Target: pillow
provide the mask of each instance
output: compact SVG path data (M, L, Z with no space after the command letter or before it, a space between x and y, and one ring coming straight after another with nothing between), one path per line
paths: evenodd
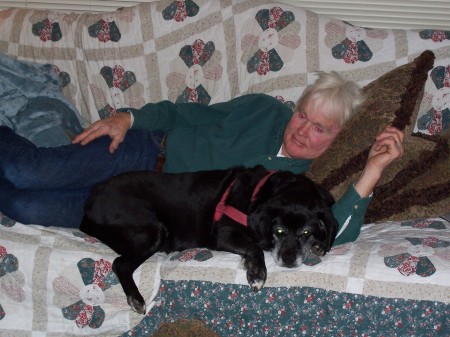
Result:
M403 170L399 170L398 174L390 183L378 186L374 191L375 197L370 204L366 213L366 222L380 222L433 217L442 215L450 211L450 130L437 136L427 136L418 134L410 139L416 138L415 144L434 143L434 149L422 151L410 146L405 150L411 154L407 157L416 157L416 160L410 160ZM414 174L423 170L424 174ZM411 173L417 177L410 179Z
M368 85L363 90L366 96L365 102L347 123L334 142L321 157L314 160L307 175L312 179L330 191L337 200L358 177L366 162L369 150L377 134L389 123L405 131L404 149L405 155L388 167L374 190L374 197L367 210L365 219L366 223L404 220L437 216L448 213L450 209L450 164L449 146L450 131L438 136L429 136L421 134L412 134L412 132L422 98L424 86L434 62L434 53L425 51L413 61L388 72Z
M421 175L428 170L433 162L445 151L442 144L435 139L425 139L417 136L406 138L403 144L404 148L404 155L386 168L374 191L375 197L371 205L376 201L384 203L384 199L390 196L404 186L412 179ZM349 184L353 182L358 178L360 171L351 175L343 182L331 188L331 193L335 198L339 198L348 188Z
M409 63L394 69L375 80L362 89L367 98L358 110L346 124L330 147L318 158L314 160L307 175L332 193L335 198L339 198L346 189L354 180L354 176L363 169L368 155L369 150L374 141L377 134L388 124L392 124L405 132L405 142L407 142L412 132L423 94L423 88L428 76L428 71L433 67L434 55L431 51L425 51L413 61Z

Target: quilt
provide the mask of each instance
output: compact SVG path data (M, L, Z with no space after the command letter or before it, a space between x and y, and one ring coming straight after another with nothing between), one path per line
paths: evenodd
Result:
M148 311L145 317L130 310L118 280L111 270L111 264L116 254L103 244L77 230L62 229L20 224L3 217L0 226L0 327L14 336L26 331L46 331L47 336L60 336L63 332L75 335L136 336L149 336L161 323L182 318L197 318L219 334L225 336L276 336L296 334L349 336L354 334L371 336L380 334L404 336L446 336L450 327L450 216L444 217L364 225L359 241L334 247L325 257L308 260L299 268L289 269L276 266L271 255L267 253L268 280L261 292L253 293L248 285L238 255L199 248L169 254L157 253L138 269L134 276L148 304Z

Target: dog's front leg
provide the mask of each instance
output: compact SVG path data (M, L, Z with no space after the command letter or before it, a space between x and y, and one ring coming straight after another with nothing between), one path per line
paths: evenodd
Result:
M247 279L250 285L254 292L259 291L264 285L267 278L267 270L265 264L263 251L258 247L256 247L251 249L247 249L243 257L243 263L244 267L247 271Z
M229 252L241 255L243 259L243 266L247 273L247 279L253 291L257 292L262 288L267 278L267 271L264 258L264 252L254 241L246 229L239 224L239 227L231 226L220 226L218 230L217 228L216 245L215 249Z

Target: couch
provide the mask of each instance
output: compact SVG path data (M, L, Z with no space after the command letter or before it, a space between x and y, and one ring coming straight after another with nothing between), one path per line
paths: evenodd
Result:
M405 131L405 156L388 170L376 188L358 241L334 247L325 257L307 261L300 267L288 270L276 266L267 253L268 278L265 287L256 294L249 289L238 255L201 248L153 256L136 271L134 276L148 304L148 312L144 317L130 310L118 281L110 267L116 254L106 246L76 229L24 225L0 213L0 336L152 336L160 326L176 321L195 320L203 325L207 334L223 336L413 336L449 336L450 326L450 165L449 157L450 101L450 31L434 29L419 30L363 28L297 7L269 1L196 1L183 2L159 1L119 9L109 13L64 13L43 10L13 9L0 11L0 52L19 62L31 62L31 71L45 83L60 80L52 89L83 127L98 119L107 117L123 106L136 107L166 99L176 102L196 101L208 105L248 93L264 92L274 96L292 108L304 87L315 80L315 72L335 70L364 87L366 102L323 156L315 161L307 174L338 197L359 173L375 135L385 124L391 123ZM57 118L50 129L38 138L49 147L71 141L66 118ZM16 111L0 109L0 121L17 127ZM41 128L44 123L37 113L34 117Z

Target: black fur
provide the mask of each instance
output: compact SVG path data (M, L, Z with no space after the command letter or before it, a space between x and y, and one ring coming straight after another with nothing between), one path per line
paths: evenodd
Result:
M288 267L298 266L309 254L323 255L330 250L337 231L337 223L330 210L334 201L330 194L317 186L308 178L285 171L279 171L269 177L252 201L252 194L256 184L269 172L260 166L249 169L241 168L173 174L148 172L132 172L119 175L94 188L85 206L85 215L80 227L82 231L101 240L120 255L113 261L113 269L120 281L130 305L141 313L145 313L145 303L132 277L133 272L145 261L157 251L172 252L197 247L226 251L241 255L249 283L255 292L260 290L266 281L267 274L263 250L271 251L277 264ZM248 215L248 226L243 226L225 215L215 224L213 218L216 206L227 188L234 181L226 202Z

